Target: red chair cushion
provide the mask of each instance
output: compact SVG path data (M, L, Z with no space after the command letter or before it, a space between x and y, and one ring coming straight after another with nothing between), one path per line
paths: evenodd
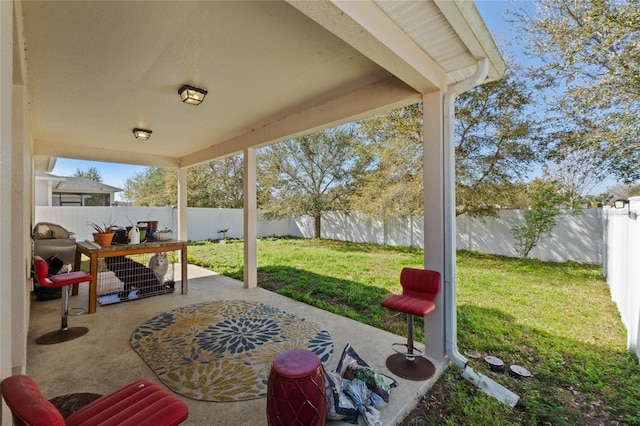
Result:
M391 310L411 315L423 317L435 310L435 298L440 289L440 274L435 271L411 268L403 268L399 279L403 289L403 294L392 296L381 303L382 306Z
M33 256L34 264L35 276L38 282L43 286L53 288L77 284L84 282L91 281L92 278L90 274L80 271L76 271L64 274L48 276L48 265L44 259L39 256Z
M49 279L54 285L58 287L70 285L77 284L84 282L91 281L92 277L90 274L80 271L73 271L75 272L66 273L58 275L52 275Z
M15 375L4 379L1 384L2 395L7 405L10 409L18 425L41 426L64 426L65 422L62 416L55 407L41 393L36 383L29 377L25 375Z
M381 304L382 306L391 310L415 316L423 317L435 310L435 305L434 303L423 298L420 298L407 295L396 295L384 300Z
M140 378L102 397L69 416L66 421L68 426L81 425L88 425L113 426L117 425L140 426L171 426L180 424L188 418L188 408L182 401L153 382L144 378Z

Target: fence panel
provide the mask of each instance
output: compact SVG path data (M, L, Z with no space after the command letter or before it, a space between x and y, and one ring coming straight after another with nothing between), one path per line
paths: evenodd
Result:
M605 255L603 268L610 290L612 299L616 304L620 312L622 321L627 330L627 343L628 349L635 350L640 361L640 279L640 262L640 223L632 212L640 213L640 197L631 197L629 206L622 209L605 208L603 220Z

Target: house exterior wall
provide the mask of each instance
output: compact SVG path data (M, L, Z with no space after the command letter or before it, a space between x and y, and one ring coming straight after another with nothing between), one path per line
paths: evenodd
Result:
M36 179L34 183L34 200L35 206L48 206L52 205L51 192L51 188L52 184L50 180Z
M0 207L0 235L11 236L12 198L12 170L13 166L12 153L13 149L12 132L12 97L13 91L12 78L13 68L12 64L13 40L13 2L0 2ZM12 298L13 292L12 277L12 255L11 238L0 238L0 343L0 380L12 374L13 366L13 323ZM3 425L10 425L12 420L10 411L2 400L1 403L0 420Z

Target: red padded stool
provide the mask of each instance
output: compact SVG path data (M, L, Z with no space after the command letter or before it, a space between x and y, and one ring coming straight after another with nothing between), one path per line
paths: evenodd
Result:
M425 380L433 376L436 370L434 364L422 356L422 352L414 347L414 316L424 317L435 310L435 299L440 287L440 274L435 271L411 268L403 268L399 279L403 289L402 295L393 295L381 303L382 307L398 312L407 314L407 344L395 343L391 346L397 353L388 357L386 361L387 368L393 373L400 377L411 380ZM402 345L406 348L406 352L395 348Z
M44 397L37 385L31 378L25 375L15 375L4 379L1 384L2 395L13 416L16 425L77 426L176 426L188 419L188 409L186 404L155 383L145 378L139 378L103 396L75 412L65 420L55 406Z
M81 336L88 332L88 328L84 327L68 327L69 303L69 299L72 285L91 281L92 277L90 274L80 271L76 271L65 274L55 275L48 277L48 265L45 260L38 256L33 256L35 278L42 286L52 288L62 287L61 325L60 329L48 333L36 339L36 344L53 344L65 342Z
M313 353L307 350L288 350L280 354L273 361L267 389L267 418L269 426L308 426L325 425L326 419L326 403L324 379L319 358Z

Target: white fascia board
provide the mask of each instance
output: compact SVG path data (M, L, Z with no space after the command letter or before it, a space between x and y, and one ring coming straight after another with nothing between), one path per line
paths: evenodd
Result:
M473 1L447 0L433 0L436 5L463 42L475 59L488 58L490 66L487 81L496 80L504 76L506 68L506 64L490 32L486 26Z
M323 0L321 1L288 1L291 5L374 62L422 94L446 87L447 73L429 56L371 0L347 1Z

